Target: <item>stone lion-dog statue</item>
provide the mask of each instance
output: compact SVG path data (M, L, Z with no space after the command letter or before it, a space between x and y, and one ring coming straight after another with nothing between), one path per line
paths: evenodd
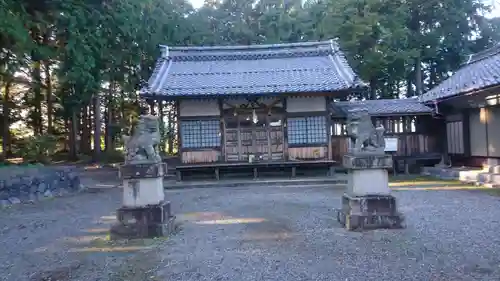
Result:
M351 140L351 152L384 153L385 145L384 132L385 130L383 126L379 125L375 128L372 122L371 117L366 109L357 109L359 110L350 111L348 115L347 130L349 136Z
M156 146L159 144L161 139L159 127L159 122L157 117L152 115L140 115L137 126L135 127L131 136L124 135L122 138L125 145L125 163L128 164L155 163L161 162L161 158L156 150Z

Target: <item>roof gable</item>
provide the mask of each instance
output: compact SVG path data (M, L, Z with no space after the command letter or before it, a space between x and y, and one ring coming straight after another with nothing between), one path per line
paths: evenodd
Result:
M334 40L319 42L309 42L286 44L239 46L193 47L164 47L162 57L158 59L155 69L148 83L148 87L142 90L142 95L156 95L176 97L183 96L245 95L251 94L255 95L306 92L330 92L365 87L364 83L355 74Z
M470 56L468 61L453 75L422 95L421 101L426 102L447 98L498 85L500 84L500 44L489 49Z

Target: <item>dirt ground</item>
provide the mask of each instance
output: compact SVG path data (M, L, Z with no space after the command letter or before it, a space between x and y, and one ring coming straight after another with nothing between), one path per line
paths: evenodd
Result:
M339 206L342 189L323 186L299 187L255 187L170 190L166 193L180 224L180 231L172 237L123 243L110 242L106 234L121 199L120 189L110 189L16 207L0 211L0 280L18 281L31 280L89 280L135 281L156 280L172 281L211 280L284 280L500 280L500 238L497 233L500 225L500 199L482 192L447 190L425 190L402 184L402 189L394 192L407 219L407 228L400 230L378 230L359 233L346 231L336 222L333 209Z

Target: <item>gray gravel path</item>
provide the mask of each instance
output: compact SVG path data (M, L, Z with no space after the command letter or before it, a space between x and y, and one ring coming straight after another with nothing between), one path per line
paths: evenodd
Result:
M500 238L498 234L500 215L500 199L482 193L467 191L407 191L395 192L407 220L408 227L403 230L379 230L360 233L347 232L338 225L331 210L339 205L341 191L321 187L302 188L284 187L280 188L223 189L203 189L172 191L168 193L178 213L184 213L179 219L184 222L182 231L163 246L162 254L163 260L160 280L239 280L281 280L458 280L500 280ZM240 223L235 223L235 219L240 219Z
M105 239L106 235L105 231L109 228L109 217L119 204L120 194L117 189L104 192L79 194L61 198L56 198L48 201L38 202L33 205L19 205L12 208L0 210L0 281L18 281L31 280L42 281L44 277L51 275L55 279L46 279L51 281L82 280L101 280L102 272L90 272L103 270L102 265L109 263L120 257L118 254L100 255L93 253L77 252L94 247L93 239ZM78 275L85 279L79 279Z
M347 232L337 224L332 210L339 205L341 190L318 187L266 187L171 190L166 192L181 225L181 231L175 236L146 245L113 245L112 252L104 251L112 246L93 240L104 235L112 221L108 218L118 206L121 197L119 190L79 195L0 211L0 281L26 281L33 274L50 271L63 277L52 280L93 281L101 280L124 281L140 281L151 280L174 281L229 280L234 281L257 280L289 281L302 280L500 280L500 248L498 231L500 222L500 198L478 192L464 191L405 191L395 192L409 226L403 230L379 230L360 233ZM141 246L154 246L152 250L141 250ZM92 251L79 252L80 248Z

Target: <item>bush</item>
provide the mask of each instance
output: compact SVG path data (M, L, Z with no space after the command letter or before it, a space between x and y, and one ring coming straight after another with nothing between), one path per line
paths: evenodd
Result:
M21 140L21 144L19 150L20 155L24 160L25 162L48 163L50 162L50 156L54 154L57 148L57 137L50 135L45 135L41 136L33 136L27 137Z

